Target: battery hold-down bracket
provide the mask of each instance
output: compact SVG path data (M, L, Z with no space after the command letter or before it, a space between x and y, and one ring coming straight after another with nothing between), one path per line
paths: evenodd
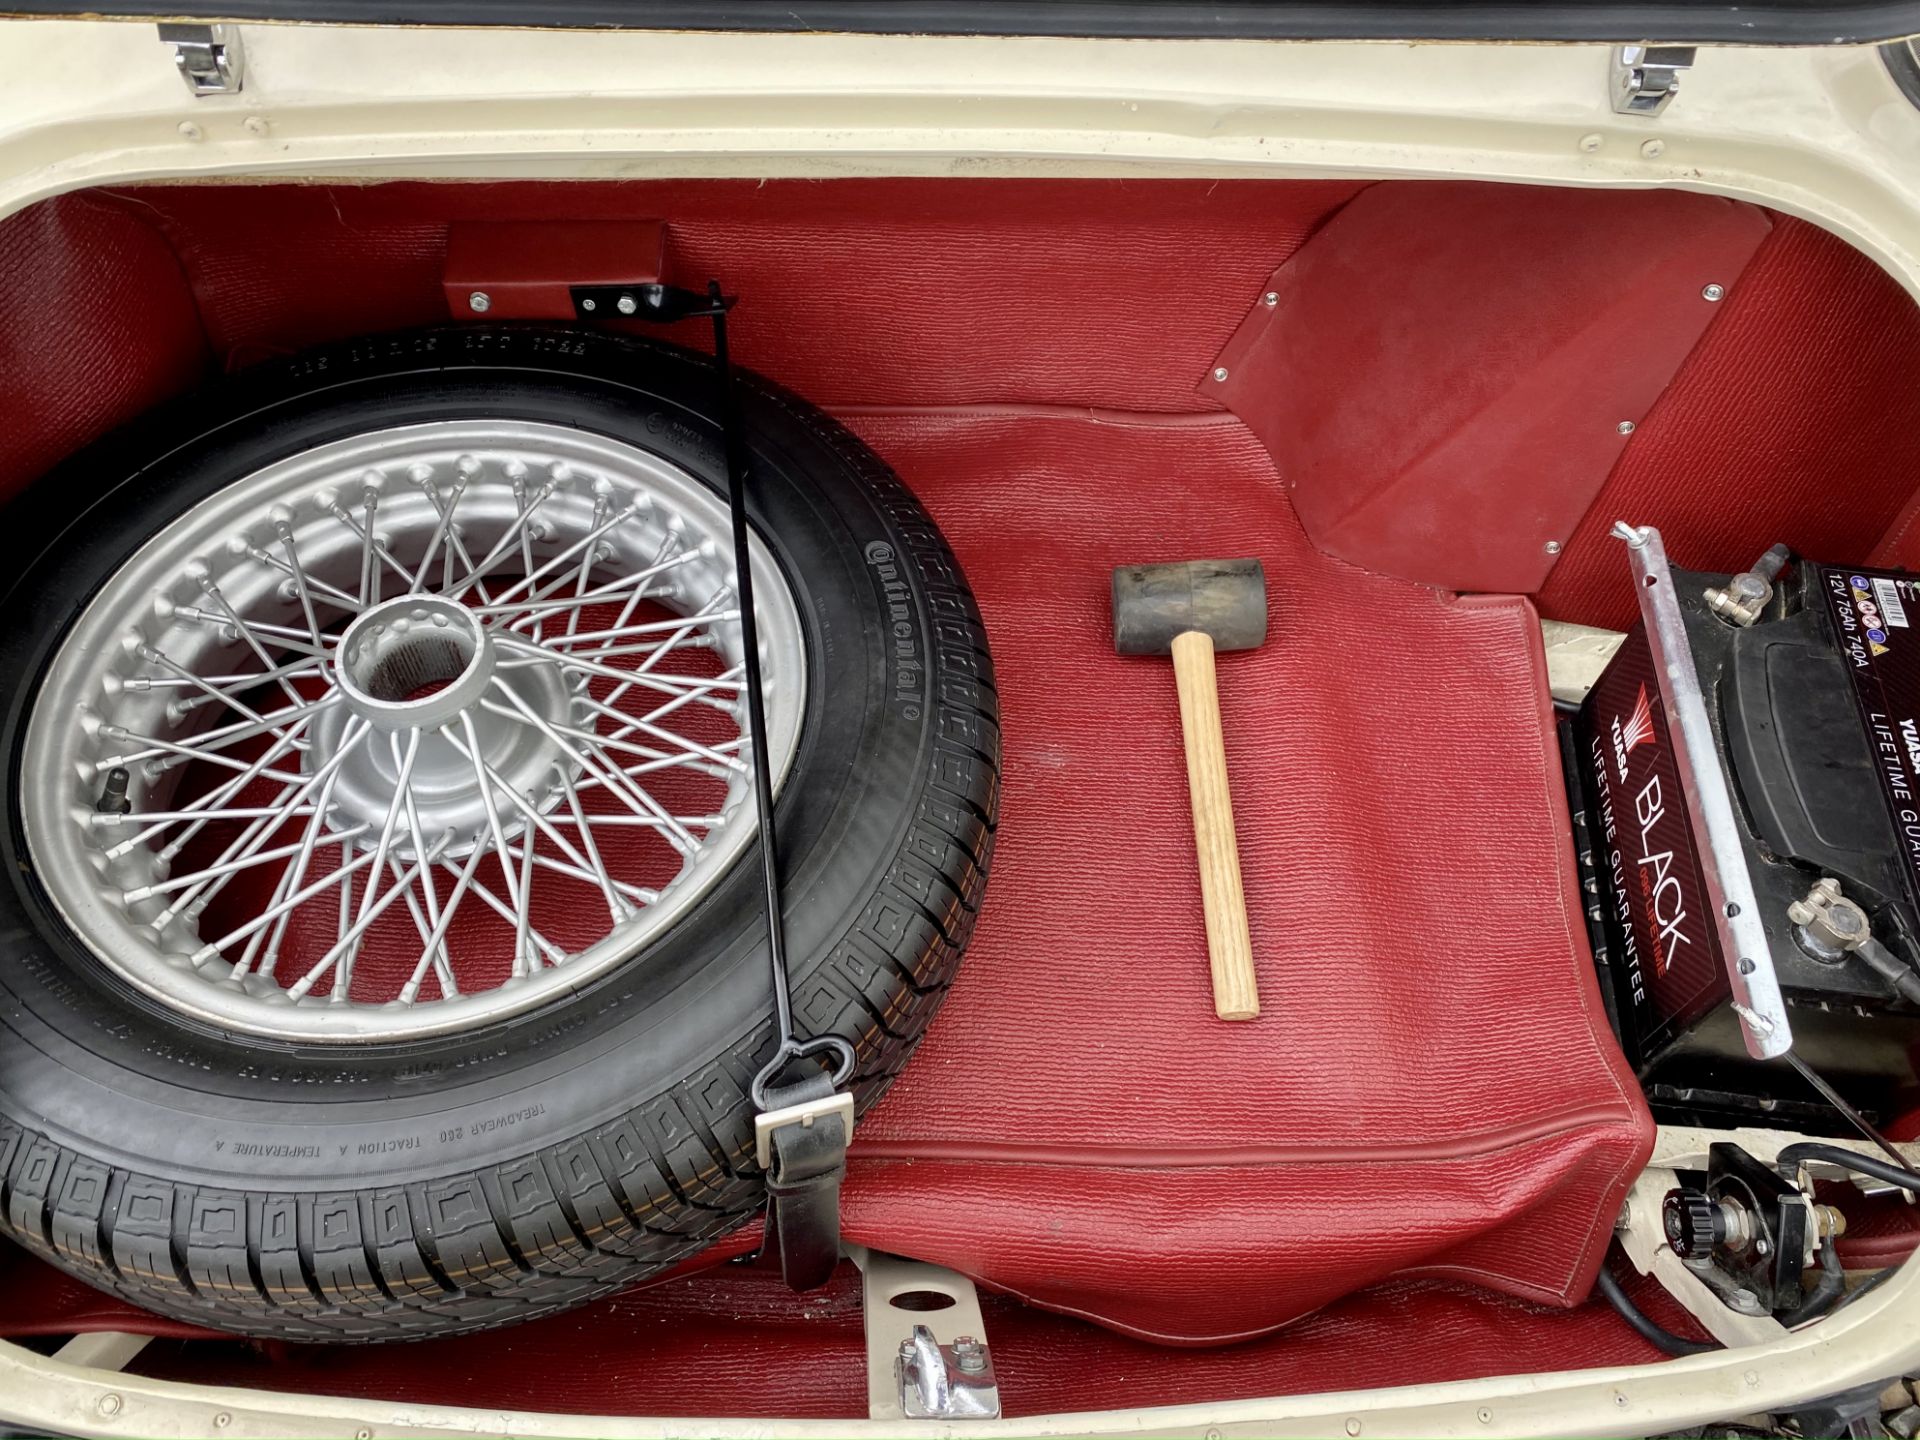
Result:
M1747 1052L1756 1059L1780 1058L1793 1047L1792 1027L1744 853L1731 790L1722 766L1671 568L1658 529L1618 522L1612 533L1626 543L1653 670L1672 741L1671 755L1698 864L1697 875ZM1629 801L1645 832L1661 798L1658 774ZM1648 706L1637 706L1620 741L1621 771L1626 771L1625 752L1649 734ZM1680 856L1674 856L1671 870L1656 877L1655 888L1685 888Z

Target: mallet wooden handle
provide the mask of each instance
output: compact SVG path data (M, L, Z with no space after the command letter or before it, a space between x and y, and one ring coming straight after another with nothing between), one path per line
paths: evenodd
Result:
M1171 641L1171 655L1177 681L1216 1012L1223 1020L1251 1019L1259 1014L1259 1004L1226 767L1215 671L1215 646L1206 632L1190 631L1178 635Z

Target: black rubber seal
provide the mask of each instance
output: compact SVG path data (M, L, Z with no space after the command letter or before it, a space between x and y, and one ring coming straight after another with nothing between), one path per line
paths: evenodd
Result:
M1198 3L1194 0L791 0L783 4L694 0L529 0L220 0L203 10L183 11L177 0L121 0L104 12L95 0L0 0L5 14L423 26L1014 36L1107 38L1675 43L1807 46L1888 42L1920 34L1920 5L1906 0L1843 4L1814 0L1758 0L1737 4L1706 0L1627 4L1604 0L1560 0L1556 3L1459 3L1455 0L1376 0L1372 3Z

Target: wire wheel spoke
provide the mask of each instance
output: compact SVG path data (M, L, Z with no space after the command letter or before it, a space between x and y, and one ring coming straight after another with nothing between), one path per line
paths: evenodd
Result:
M368 433L267 466L175 519L100 589L63 643L29 719L25 795L40 868L67 914L105 915L81 938L132 985L207 1022L291 1039L354 1043L446 1032L520 1012L639 956L729 870L754 837L739 603L724 502L698 479L639 449L579 431L524 422L457 420ZM756 540L755 576L776 772L783 775L797 747L807 670L797 602Z

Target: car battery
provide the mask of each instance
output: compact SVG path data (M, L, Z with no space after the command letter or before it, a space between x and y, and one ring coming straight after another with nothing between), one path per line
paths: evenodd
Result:
M1577 831L1601 982L1622 1044L1658 1116L1679 1123L1786 1122L1810 1131L1846 1131L1846 1121L1781 1057L1788 1050L1871 1120L1887 1120L1920 1102L1920 581L1901 571L1797 562L1784 575L1707 576L1667 567L1656 531L1618 531L1652 544L1633 553L1643 615L1565 729Z

